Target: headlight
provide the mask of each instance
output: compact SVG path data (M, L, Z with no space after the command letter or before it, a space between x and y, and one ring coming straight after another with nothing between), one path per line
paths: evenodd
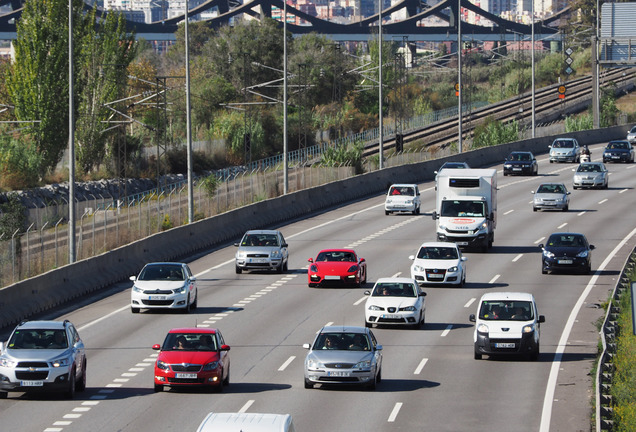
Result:
M217 369L219 365L219 363L218 361L214 361L204 365L204 366L202 370L205 371L212 371Z
M555 256L554 253L544 249L543 252L544 257L549 258L553 258Z
M138 287L134 285L133 285L132 289L134 292L138 292L140 293L144 291Z
M577 254L577 257L582 258L584 258L588 256L588 251L586 250L583 251Z
M390 204L392 203L392 199L388 198L387 200L386 198L386 204Z
M489 329L487 325L485 324L481 324L477 327L477 331L480 333L488 333L489 331Z
M186 292L187 290L187 284L179 288L173 290L174 293L177 294L182 294Z
M12 368L16 366L17 364L17 362L8 358L4 357L0 357L0 365L1 367Z
M157 361L156 365L159 369L167 371L168 369L169 371L169 364L166 363L162 361Z
M511 168L511 166L513 165L506 163L502 166L504 166L504 168Z
M278 250L273 250L275 251L272 251L270 256L273 258L275 257L279 257L281 254L282 253Z
M440 224L439 227L439 229L444 230L446 230L446 226L444 224Z
M412 267L413 271L417 272L421 272L425 270L424 269L422 266L418 265L415 265Z
M70 359L67 357L58 359L52 361L51 364L54 368L61 367L68 367L70 364Z
M415 307L416 306L406 306L408 307L400 308L401 311L404 311L413 312L417 310Z
M238 251L236 256L238 257L236 258L245 258L246 256L246 252L244 251Z
M316 265L314 264L313 263L310 267L310 271L313 272L318 272L318 269Z
M357 272L358 270L358 266L356 265L352 265L347 271L347 272L352 273Z
M450 267L447 271L453 273L453 272L457 272L458 270L458 266L454 266Z
M413 200L407 200L406 199L405 204L409 204L409 205L413 203Z
M324 367L323 363L313 359L309 359L306 363L308 369L324 369Z
M365 360L357 363L355 367L357 369L370 369L371 365L371 361L369 360Z
M530 324L523 327L522 331L524 334L529 333L530 333L534 332L534 324Z
M385 308L375 305L370 305L368 308L368 310L377 311L383 311L384 309Z

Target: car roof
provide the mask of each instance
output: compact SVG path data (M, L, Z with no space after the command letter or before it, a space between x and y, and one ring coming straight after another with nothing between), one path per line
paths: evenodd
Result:
M414 279L406 277L388 277L384 278L381 278L377 279L375 284L384 283L408 283L417 284L417 283Z
M447 166L466 167L468 166L467 162L457 161L448 161L444 163L443 163L441 167L442 168L446 168Z
M397 184L393 184L389 187L416 187L419 185L415 184L411 184L395 183Z
M333 249L323 249L319 251L319 253L326 252L350 252L354 253L356 252L352 249L335 248Z
M191 327L186 327L184 328L175 328L171 329L168 333L180 333L211 334L216 334L218 330L218 329L213 328Z
M456 248L458 247L456 243L452 242L425 242L420 245L420 248L425 247L451 247Z
M234 432L245 431L256 432L263 431L263 432L276 430L277 431L289 430L292 422L291 415L287 414L255 413L213 413L208 414L196 431L200 432L217 431L222 430L228 432Z
M534 301L534 297L531 293L519 292L490 292L482 295L480 302L485 301L503 300L514 301Z
M164 265L185 265L185 263L177 262L150 262L152 263L148 263L144 266Z
M564 186L564 183L560 182L544 182L546 183L542 183L538 186L551 185L560 185Z
M366 327L356 326L345 326L331 325L329 326L325 326L321 329L319 333L367 333L368 329Z
M532 152L528 151L513 151L509 154L532 154Z
M249 230L244 234L276 234L280 232L281 231L275 230Z
M573 232L553 232L555 233L551 233L550 236L557 235L565 235L576 236L580 236L585 237L585 235L581 233Z
M26 321L19 324L16 328L23 329L61 329L65 328L66 321L40 320L42 321Z
M576 139L575 138L565 137L557 137L559 138L555 138L554 141L560 141L565 140L572 141L576 141Z

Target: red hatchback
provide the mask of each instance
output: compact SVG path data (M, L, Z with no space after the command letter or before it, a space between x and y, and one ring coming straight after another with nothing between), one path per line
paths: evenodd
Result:
M224 385L229 384L230 370L229 346L225 344L223 337L218 329L198 328L177 328L169 331L162 345L156 344L151 348L161 351L155 364L154 381L154 392L162 391L164 386L184 387L195 386L201 386L221 393Z
M348 249L326 249L319 252L315 260L311 258L307 261L311 263L308 270L308 286L313 287L331 285L338 286L347 285L360 286L366 282L367 276L367 267L365 259L358 257L354 250Z

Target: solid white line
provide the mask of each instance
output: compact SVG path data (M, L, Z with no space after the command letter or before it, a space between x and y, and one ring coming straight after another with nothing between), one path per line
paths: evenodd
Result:
M296 358L296 356L292 356L286 360L279 368L278 371L284 371L287 366Z
M489 282L489 284L493 284L500 276L500 274L496 274Z
M511 261L514 262L515 262L519 260L523 255L524 254L519 254Z
M546 388L541 419L540 432L548 432L550 427L551 415L555 389L561 362L567 343L569 336L578 314L599 276L609 263L610 261L618 252L636 233L636 228L630 234L620 242L601 264L592 277L571 312L558 344L555 354Z
M475 300L476 302L476 298L472 298L463 306L466 308L470 307Z
M427 362L428 360L428 358L423 358L416 369L415 368L414 374L416 375L420 374L420 373Z
M248 400L244 406L237 412L242 413L246 412L249 408L254 402L254 400Z
M358 305L363 302L367 300L365 299L369 298L365 295L365 296L356 301L353 305L357 306Z
M402 404L403 403L400 402L396 403L388 419L388 422L394 422L402 406Z
M448 335L453 326L452 325L448 325L446 329L442 332L441 337L444 337Z

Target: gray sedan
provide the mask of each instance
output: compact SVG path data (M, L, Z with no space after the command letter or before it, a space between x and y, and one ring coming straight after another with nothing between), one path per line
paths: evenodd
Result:
M381 379L382 355L382 346L378 344L376 339L370 329L364 327L344 326L325 326L318 333L312 345L304 343L303 347L309 350L304 363L304 378L305 388L313 388L314 384L335 384L362 385L374 390Z
M563 183L544 183L539 186L537 190L530 193L534 194L533 203L533 211L551 209L566 211L568 211L570 199L569 197L570 193Z
M584 188L599 188L608 189L608 171L604 164L600 162L583 162L576 169L573 178L573 189Z

